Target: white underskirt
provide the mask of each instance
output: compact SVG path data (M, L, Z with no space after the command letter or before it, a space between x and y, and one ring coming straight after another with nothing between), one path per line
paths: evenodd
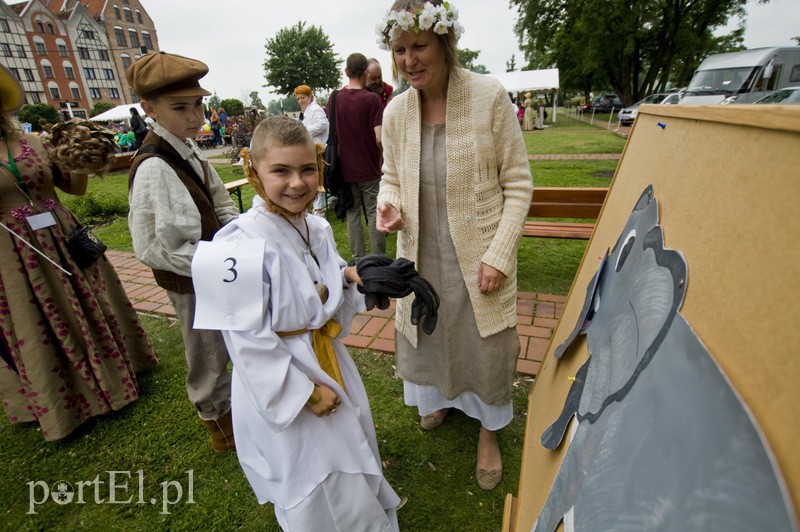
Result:
M428 415L445 408L455 408L463 412L470 417L479 420L484 428L494 431L502 428L509 424L513 418L513 403L510 402L502 405L491 405L484 402L473 392L464 392L451 400L446 399L436 386L418 385L404 380L404 396L405 404L409 406L417 406L420 416Z

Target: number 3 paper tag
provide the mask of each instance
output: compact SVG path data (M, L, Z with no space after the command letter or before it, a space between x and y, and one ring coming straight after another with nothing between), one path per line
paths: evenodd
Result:
M196 298L194 329L227 330L251 330L260 328L266 303L263 296L263 286L262 273L265 243L265 239L252 239L230 242L215 242L199 241L191 266Z

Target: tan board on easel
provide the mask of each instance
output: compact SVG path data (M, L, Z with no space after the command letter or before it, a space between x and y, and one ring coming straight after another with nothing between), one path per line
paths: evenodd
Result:
M654 105L641 107L637 119L552 340L530 396L519 488L516 499L507 500L503 530L529 531L544 504L566 448L548 452L538 441L543 431L559 416L573 375L588 356L583 339L577 354L557 363L552 353L571 331L583 305L585 290L606 250L614 245L637 199L648 184L654 185L666 247L682 251L688 264L688 289L681 311L749 407L768 440L787 484L796 512L800 507L800 453L795 452L800 438L800 192L800 106L724 106L707 107Z

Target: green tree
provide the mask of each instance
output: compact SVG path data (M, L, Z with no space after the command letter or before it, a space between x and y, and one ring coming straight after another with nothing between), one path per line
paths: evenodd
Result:
M250 106L260 109L266 109L264 105L259 96L257 91L253 91L249 94L250 100Z
M61 116L60 112L49 104L40 103L38 104L29 104L22 106L18 113L18 118L20 122L26 123L30 123L35 131L39 131L42 129L38 122L40 118L51 124L57 123L61 121Z
M594 88L613 88L626 103L630 103L653 91L664 89L669 82L685 85L701 60L709 54L741 46L735 32L719 39L713 36L714 31L724 26L733 15L744 20L746 0L695 0L690 2L671 0L510 0L512 7L516 7L519 16L515 30L530 68L559 67L562 86L587 93ZM764 4L770 0L758 0Z
M510 60L506 62L506 72L512 72L516 70L516 59L515 54L512 54Z
M270 115L280 115L286 112L299 112L300 108L298 103L294 96L288 96L283 98L270 101L267 107L267 110Z
M488 74L489 72L484 65L474 63L481 51L474 51L466 48L458 50L459 59L464 67L474 72L481 74Z
M220 101L219 107L224 108L228 115L233 116L240 116L244 114L244 103L238 99L230 98L228 99L224 99Z
M220 98L214 93L208 100L207 104L209 109L209 115L210 113L210 109L217 109L220 105Z
M113 108L117 105L112 103L106 102L96 102L92 108L90 112L90 117L93 117Z
M324 90L338 87L341 74L340 66L342 62L334 53L329 38L319 27L313 26L306 28L305 22L299 22L294 26L283 28L272 38L267 40L266 45L265 78L268 85L276 88L279 94L290 95L298 85L305 84L310 86L315 90Z

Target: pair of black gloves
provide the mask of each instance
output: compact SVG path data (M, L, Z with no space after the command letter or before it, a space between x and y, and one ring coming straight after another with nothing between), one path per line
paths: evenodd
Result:
M381 311L389 307L389 297L398 298L407 296L413 292L415 296L411 309L411 324L418 325L422 320L422 330L429 335L434 331L437 323L439 302L439 297L429 282L418 275L413 262L403 258L394 260L382 255L370 255L357 260L356 267L363 284L358 286L358 290L365 295L365 301L368 311L377 306Z

